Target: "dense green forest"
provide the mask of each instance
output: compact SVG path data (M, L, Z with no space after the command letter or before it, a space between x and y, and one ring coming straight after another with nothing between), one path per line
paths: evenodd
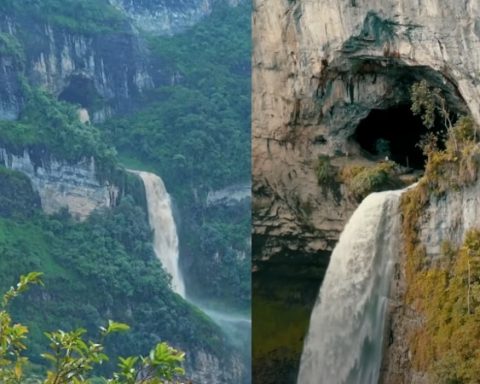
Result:
M229 208L208 209L198 204L198 195L204 199L208 190L221 188L227 185L249 180L250 176L250 4L246 1L235 8L218 7L209 18L182 34L171 37L146 36L160 66L174 78L178 78L179 84L159 87L144 96L145 106L133 114L110 120L100 127L109 141L118 149L120 161L130 167L151 170L161 175L181 212L183 227L189 229L181 232L181 249L190 255L196 274L191 276L193 292L201 293L201 297L234 304L237 309L245 310L249 309L251 279L249 260L237 260L231 247L249 253L250 211L248 206L237 209L233 216ZM218 264L212 261L216 251L225 254L225 260Z
M207 188L220 188L231 183L250 180L250 4L243 3L234 9L226 6L216 9L210 17L182 34L170 37L146 36L150 47L159 66L172 77L173 85L160 87L145 95L143 108L128 116L109 120L103 127L107 136L114 144L126 162L132 157L141 161L157 171L167 182L175 196L189 198L193 187L201 191Z
M115 354L128 349L132 354L142 353L152 344L152 340L175 340L179 345L198 346L212 351L221 347L222 342L217 327L199 311L168 289L170 281L155 256L151 244L151 234L145 213L127 196L115 210L95 213L86 222L78 223L72 220L67 211L48 217L37 211L25 196L21 210L9 213L10 218L0 218L0 251L2 255L2 267L0 271L0 289L4 291L16 281L18 275L37 270L45 272L45 287L34 291L14 303L12 310L15 319L21 319L29 326L31 334L30 354L33 362L41 363L40 352L45 350L48 340L43 336L44 331L58 328L69 329L82 326L88 329L97 329L108 317L132 324L132 332L108 345Z
M70 31L85 34L90 34L116 31L126 22L126 18L121 12L110 6L107 0L25 0L21 1L15 0L3 0L0 4L0 11L6 12L15 16L27 18L32 21L42 23L46 22L66 29Z
M22 109L17 121L0 121L0 145L15 153L28 149L42 161L46 156L73 163L85 157L94 157L102 179L121 183L121 197L116 208L96 212L83 222L76 222L66 210L49 217L40 211L40 202L27 177L17 172L0 168L0 291L5 291L20 275L33 271L44 271L45 287L31 291L12 305L13 318L25 324L30 328L29 355L34 363L42 364L39 353L45 351L48 341L42 332L60 328L69 329L81 326L94 331L109 318L131 324L132 332L107 342L107 351L114 357L128 349L128 354L144 354L155 342L165 340L176 347L209 351L218 356L228 356L231 352L219 328L209 318L169 289L170 279L163 270L152 249L152 233L148 224L144 197L132 188L123 171L123 166L155 172L162 177L175 202L180 233L181 256L188 259L192 288L202 299L208 297L219 305L227 305L246 312L249 308L250 288L249 258L238 257L238 252L249 252L250 207L207 207L204 202L208 191L249 180L250 171L250 4L244 3L234 8L218 6L213 14L182 34L171 37L141 35L153 67L158 68L172 78L171 84L158 86L132 102L133 113L118 115L102 124L80 123L78 116L79 105L60 100L28 76L25 63L29 58L25 51L36 29L22 31L15 37L7 33L0 33L0 54L13 59L22 88ZM59 30L82 35L131 35L126 17L103 1L85 0L27 0L21 3L9 0L0 3L0 12L41 27L45 23ZM102 100L92 100L91 107L102 107ZM212 260L218 252L224 256L219 263Z
M80 123L78 112L78 107L65 102L59 101L46 91L24 85L25 99L25 106L17 121L0 121L0 139L2 143L11 149L23 152L23 149L40 149L45 150L54 157L75 163L85 157L94 157L99 163L113 167L116 160L116 150L111 146L106 145L101 133L94 125Z

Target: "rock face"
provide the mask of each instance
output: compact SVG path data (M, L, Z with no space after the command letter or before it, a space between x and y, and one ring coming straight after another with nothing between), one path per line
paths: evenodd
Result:
M77 103L94 112L94 120L129 106L133 97L137 96L154 84L148 70L148 56L145 48L126 20L120 27L120 33L86 34L71 31L60 27L11 16L3 15L0 19L0 32L4 38L9 40L11 48L7 55L2 55L0 62L0 82L2 86L0 114L5 118L13 119L17 117L22 105L20 74L25 74L30 83L44 87L65 100ZM103 109L95 110L95 100L105 103Z
M358 124L373 109L385 109L409 102L409 88L416 80L425 79L443 90L452 108L462 112L469 112L480 122L480 21L480 5L477 1L359 0L254 0L253 103L253 187L254 261L259 269L265 264L274 264L290 255L290 264L300 263L305 255L313 255L319 258L329 254L355 205L346 196L343 186L332 188L318 185L315 173L315 162L319 156L331 156L333 165L340 166L363 157L359 146L352 137ZM457 241L463 234L463 227L453 226L454 221L442 222L441 215L452 213L452 219L459 213L445 203L439 203L423 233L423 237L431 246L432 254L438 251L434 244L440 235L454 230ZM472 196L456 203L473 207L477 200ZM464 213L463 223L472 222L474 213Z
M111 4L125 12L134 22L137 27L143 30L160 34L165 34L170 35L181 31L193 25L205 16L211 13L213 7L218 3L227 3L230 5L237 5L240 0L147 0L109 0Z
M221 384L240 383L245 383L249 382L244 364L239 360L233 357L227 361L222 361L219 358L204 351L198 351L189 357L187 364L188 364L187 371L192 372L190 379L195 383Z
M414 0L394 1L386 0L366 1L342 0L285 1L259 0L254 2L253 109L253 167L255 211L255 235L275 237L299 235L307 252L332 247L352 209L342 198L338 203L332 194L322 197L313 170L313 163L320 154L340 157L358 152L358 146L349 139L360 121L373 108L386 108L407 101L409 87L413 82L423 78L444 89L453 105L462 110L469 109L476 119L480 119L478 77L480 69L480 28L478 20L480 4L468 0L454 5L449 1L441 0L421 4ZM311 219L312 228L309 232L300 231L301 204L308 204L314 207Z
M440 197L431 196L428 205L420 218L418 223L420 244L424 247L428 265L434 265L441 261L441 244L448 241L454 249L459 249L462 245L468 230L480 228L480 180L475 185L456 191L450 191ZM426 373L417 371L412 367L410 346L408 341L411 337L412 329L420 328L425 320L421 315L405 304L404 296L406 289L406 280L403 265L406 261L402 258L397 268L396 278L392 281L393 289L391 293L390 318L386 328L390 338L384 357L382 372L382 383L395 384L407 383L420 384L427 384L431 382Z
M247 184L242 184L230 186L220 190L212 191L207 194L206 203L207 207L217 205L234 206L246 200L251 200L251 186L248 182Z
M0 161L6 167L23 173L29 177L33 187L38 193L40 197L42 208L47 214L58 212L61 208L67 208L71 214L81 220L85 219L94 209L112 207L116 202L118 194L118 188L107 183L103 184L98 181L95 172L95 163L93 159L88 159L76 164L69 164L53 159L44 159L33 161L31 154L25 150L22 155L15 155L2 148L0 152Z

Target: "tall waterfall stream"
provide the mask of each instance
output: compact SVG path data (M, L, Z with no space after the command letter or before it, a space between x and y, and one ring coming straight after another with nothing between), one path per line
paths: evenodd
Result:
M185 298L185 286L182 274L179 265L179 242L171 204L171 199L161 178L152 173L146 172L136 172L143 181L145 188L148 207L148 213L150 226L153 230L154 250L163 267L172 276L172 289L181 296Z
M171 199L161 178L153 173L132 170L131 172L137 174L143 181L145 187L148 209L149 223L154 232L153 236L155 252L163 267L172 276L172 289L188 301L199 308L213 321L219 326L230 339L234 345L243 349L250 349L250 344L247 345L250 335L251 325L251 320L246 317L208 308L203 304L193 300L186 295L184 279L179 264L179 242L176 226L172 209Z
M397 259L400 245L399 241L400 227L399 202L402 190L370 194L356 210L346 226L334 250L316 303L311 316L310 325L301 360L297 384L378 384L382 356L383 338L388 296L394 264Z

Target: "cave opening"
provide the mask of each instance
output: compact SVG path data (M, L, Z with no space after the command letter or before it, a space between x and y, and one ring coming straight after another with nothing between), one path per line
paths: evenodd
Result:
M426 133L432 132L440 137L445 133L445 127L437 117L435 127L427 129L423 124L420 116L414 115L409 106L405 104L392 107L385 109L375 109L371 110L368 116L360 121L353 138L367 154L370 157L376 160L387 157L391 160L401 165L417 170L423 170L425 167L425 157L421 149L418 144Z
M68 86L64 88L64 89L59 96L59 99L74 104L78 104L82 107L88 109L94 107L99 101L101 97L98 93L92 80L82 76L75 75L70 78Z

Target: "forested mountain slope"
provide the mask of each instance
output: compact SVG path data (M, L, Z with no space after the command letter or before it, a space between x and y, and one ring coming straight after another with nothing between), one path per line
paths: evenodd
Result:
M245 1L235 6L214 1L198 18L195 2L184 4L185 24L169 31L179 35L165 36L141 28L128 9L105 1L78 0L50 1L3 1L0 5L0 130L2 197L0 203L0 289L8 288L21 274L32 270L45 271L45 287L31 292L14 307L15 318L29 325L32 333L31 358L40 365L39 353L47 342L42 331L83 326L91 330L110 318L132 324L131 334L108 345L114 355L144 353L159 339L185 350L189 376L201 382L218 383L243 382L248 380L248 357L236 349L219 327L198 309L171 291L168 279L153 251L144 187L140 179L124 168L149 170L161 176L173 198L180 243L180 260L190 292L213 307L225 307L246 314L249 307L249 194L237 201L206 199L224 188L239 188L248 181L249 165L250 6ZM143 7L161 7L171 13L179 11L166 2L137 2Z

